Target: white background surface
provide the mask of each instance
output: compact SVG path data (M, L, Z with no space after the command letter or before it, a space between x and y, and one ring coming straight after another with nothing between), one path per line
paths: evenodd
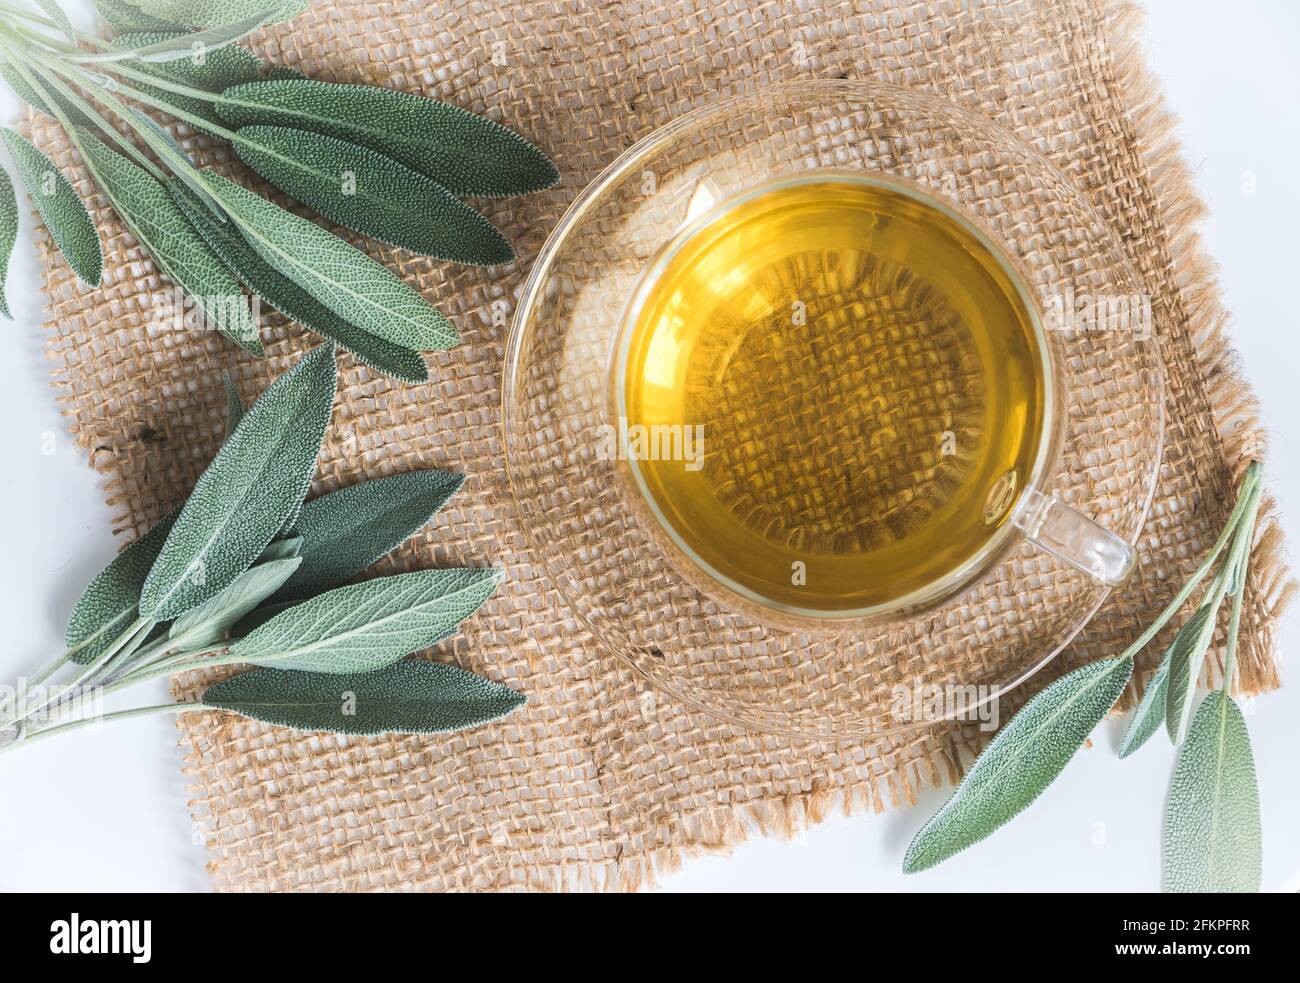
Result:
M1294 232L1300 225L1300 133L1293 99L1300 90L1300 6L1288 0L1241 2L1163 0L1149 4L1149 58L1182 122L1179 133L1212 216L1202 227L1210 253L1221 262L1226 305L1235 314L1234 340L1262 403L1272 442L1268 482L1282 503L1289 540L1300 544L1300 383L1295 379L1300 350L1290 292L1296 286ZM898 866L911 835L948 793L931 792L916 809L831 821L793 841L754 839L730 856L697 859L661 881L663 890L1156 890L1159 886L1159 835L1173 752L1160 739L1122 764L1114 756L1119 726L1107 722L1032 809L983 844L930 872L904 878ZM116 724L0 757L0 890L206 890L205 853L192 834L171 719L147 719ZM40 282L30 241L23 233L10 267L8 294L17 323L0 325L0 462L0 514L5 517L0 566L0 607L5 643L0 649L0 678L11 680L57 655L64 620L82 586L117 550L99 480L72 445L54 403L42 349ZM1300 685L1257 700L1249 720L1260 778L1265 836L1265 889L1300 890L1300 794L1295 763L1300 747ZM1284 623L1280 643L1290 678L1300 629L1300 604ZM20 110L6 91L0 98L0 120L15 120ZM161 682L154 693L128 694L133 703L167 699ZM1253 174L1255 194L1243 193Z

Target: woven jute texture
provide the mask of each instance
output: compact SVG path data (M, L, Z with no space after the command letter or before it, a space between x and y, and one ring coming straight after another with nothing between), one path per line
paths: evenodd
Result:
M253 39L266 58L327 80L377 83L437 96L507 122L556 157L565 178L551 193L485 208L516 244L522 261L506 271L463 270L376 250L458 322L464 345L430 358L432 382L419 388L388 382L342 355L340 393L316 491L422 466L466 471L470 480L432 527L378 567L379 573L440 564L500 564L509 576L502 590L437 655L529 693L528 707L507 721L458 736L351 739L278 730L222 714L188 716L180 725L195 819L204 829L218 889L635 889L693 852L727 849L752 831L788 831L828 814L908 804L920 787L954 781L988 735L954 725L852 745L802 743L730 728L662 699L644 700L644 683L598 648L547 584L517 525L501 467L500 384L508 317L530 263L569 199L636 138L705 100L762 82L807 77L872 79L928 91L986 115L1041 151L1087 194L1124 243L1158 310L1169 402L1164 464L1136 579L1111 598L1087 629L1019 698L1082 661L1120 650L1170 597L1221 528L1239 470L1263 449L1252 398L1235 373L1210 264L1201 254L1193 226L1200 212L1156 91L1139 58L1137 12L1109 1L885 4L762 0L671 0L620 3L316 2L308 14ZM33 136L92 194L107 248L104 286L84 289L45 242L51 358L59 397L77 441L104 476L120 529L137 535L182 498L218 445L224 402L219 373L226 366L250 400L315 340L279 319L265 329L269 358L256 363L213 336L151 328L151 313L170 287L110 213L54 127L37 118ZM1293 590L1270 518L1261 525L1246 601L1241 688L1253 693L1277 686L1273 625ZM1143 679L1159 655L1155 645L1142 658ZM226 159L196 143L208 161Z

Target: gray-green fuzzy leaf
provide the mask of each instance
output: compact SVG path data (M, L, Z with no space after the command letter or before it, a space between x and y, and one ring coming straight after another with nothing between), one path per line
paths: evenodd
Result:
M493 265L514 260L514 250L492 224L441 186L425 176L370 149L324 135L285 127L247 126L239 129L230 142L241 160L281 190L334 222L390 244L438 259L468 264Z
M304 597L342 584L395 548L430 521L463 483L463 475L430 469L414 471L362 482L331 492L306 502L296 527L302 538L303 564L285 586L282 595Z
M1198 681L1206 653L1212 641L1216 626L1217 604L1207 603L1198 609L1178 633L1170 648L1170 666L1167 685L1165 712L1166 729L1171 741L1176 745L1182 742L1189 721Z
M258 29L266 20L265 16L254 14L223 25L190 32L167 32L163 38L148 44L128 47L114 44L114 50L78 55L74 60L85 63L124 61L121 52L130 52L130 60L159 64L194 58L205 53L213 53Z
M207 322L215 326L227 338L259 358L263 351L249 306L236 279L196 231L167 190L148 173L108 147L83 128L79 132L81 145L94 175L116 210L164 272L179 285Z
M1163 857L1165 890L1177 892L1252 892L1260 890L1262 871L1262 839L1259 801L1254 762L1248 731L1239 708L1228 695L1218 689L1207 696L1198 707L1175 767L1165 821Z
M190 56L167 62L137 62L133 59L125 62L139 70L192 87L217 92L237 84L259 80L263 66L261 60L247 48L234 44L229 44L218 48L203 48L189 51ZM136 49L193 36L182 32L151 31L126 33L116 36L112 43L115 49ZM171 100L175 94L167 93L163 97Z
M249 568L218 594L180 616L173 622L168 636L172 647L180 651L197 651L214 643L230 628L277 590L302 562L297 556L279 559L265 559Z
M212 50L203 50L201 60L191 57L166 62L128 61L128 65L139 71L184 85L215 92L238 82L260 77L261 61L247 49L232 44ZM194 96L172 92L150 84L133 80L131 85L181 111L213 123L220 123L220 116L212 102ZM135 48L143 44L187 35L171 32L153 31L124 34L113 40L114 48ZM203 127L191 119L189 125Z
M137 615L141 590L180 510L176 509L164 517L146 533L125 547L88 585L74 606L66 628L65 639L68 647L75 650L73 660L81 664L89 664L134 621Z
M96 286L101 282L103 261L100 241L94 225L84 204L70 183L44 154L19 134L4 126L0 132L21 179L59 250L82 281Z
M66 40L75 44L77 39L72 25L66 14L55 0L36 0L37 4L49 18L57 23Z
M18 230L18 213L14 189L7 172L0 170L0 311L5 317L13 319L7 300L6 289L8 267Z
M201 699L205 705L230 711L278 726L355 735L375 735L389 733L447 733L477 726L506 716L526 703L524 695L456 667L422 660L406 660L372 673L333 676L272 669L255 669L209 687Z
M292 606L245 636L229 650L229 659L308 672L331 673L358 673L376 670L447 637L489 597L501 579L495 569L435 569L390 576L338 588Z
M1133 670L1131 656L1093 662L1071 672L1042 690L1015 715L978 757L952 797L916 834L905 856L903 868L907 873L927 869L986 837L1030 805L1057 776L1123 692Z
M553 186L560 177L552 161L535 146L507 128L454 105L390 89L307 80L284 79L253 82L226 90L218 111L230 122L240 126L262 124L310 130L366 147L424 174L456 195L498 197L530 193Z
M146 13L137 6L125 0L95 0L95 5L101 17L117 32L172 30L184 26Z
M226 397L226 412L225 435L227 439L232 434L244 415L245 411L240 395L228 371L223 370L222 376Z
M11 63L6 61L0 64L0 75L13 91L17 95L33 108L57 121L58 116L51 108L45 97L36 91ZM94 125L85 113L57 93L51 93L51 98L70 121L77 125Z
M1132 715L1119 749L1119 758L1125 758L1141 747L1155 732L1165 720L1168 674L1172 650L1167 650L1154 674L1148 681L1140 701Z
M204 28L220 27L251 17L263 17L265 23L275 23L292 18L306 8L307 0L135 0L135 5L151 16L171 23Z
M249 410L196 483L143 587L140 612L159 621L174 618L220 592L256 560L306 493L332 409L336 383L335 350L329 345L314 349L269 387Z
M272 561L299 557L303 542L302 537L295 535L280 537L271 542L259 557L258 562L263 563Z
M217 221L190 190L176 178L168 182L168 188L194 226L237 277L259 296L287 316L349 351L360 361L379 372L410 382L427 382L428 373L425 361L417 352L364 331L322 304L296 283L285 276L254 250L234 223Z
M416 352L452 347L460 338L451 323L433 306L386 267L314 223L289 212L258 195L214 173L203 172L211 193L238 225L243 236L261 257L332 311L369 333Z

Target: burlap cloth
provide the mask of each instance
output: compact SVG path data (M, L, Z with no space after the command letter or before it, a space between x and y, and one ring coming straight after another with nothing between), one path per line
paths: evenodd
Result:
M789 830L828 814L906 804L923 784L953 782L987 735L951 726L853 746L805 744L736 730L644 694L644 684L596 647L545 583L520 534L500 463L499 390L508 311L545 236L575 193L634 140L703 100L762 81L812 76L874 79L929 90L992 118L1042 151L1085 191L1123 239L1153 298L1168 381L1169 425L1160 487L1142 543L1140 573L1020 698L1076 664L1119 651L1177 588L1222 525L1236 474L1262 447L1253 398L1235 373L1212 270L1191 227L1202 211L1170 133L1171 124L1138 52L1139 14L1118 2L783 3L772 0L666 0L609 4L478 0L435 5L405 0L380 3L316 2L309 13L255 39L262 54L326 80L371 82L436 95L508 122L555 157L565 179L548 194L486 208L517 245L522 260L507 273L457 269L390 250L382 254L458 322L465 344L431 359L432 381L421 388L392 383L342 357L340 399L322 456L317 490L419 466L464 470L470 479L433 528L382 565L383 572L442 563L499 564L509 573L502 590L439 655L528 692L528 708L503 723L448 738L351 739L278 730L219 713L186 718L180 725L195 818L205 831L214 886L223 889L376 889L637 888L691 852L727 849L753 830ZM122 530L142 531L182 497L218 445L224 402L219 372L228 366L250 399L316 339L276 318L269 329L266 361L255 362L212 335L146 332L152 303L169 287L98 198L107 254L104 286L86 290L44 243L54 381L72 432L103 475ZM1245 611L1242 689L1253 693L1277 686L1273 627L1293 588L1281 558L1280 531L1266 518L1256 548ZM54 127L36 118L34 138L91 187ZM1148 673L1159 654L1153 645L1141 662Z

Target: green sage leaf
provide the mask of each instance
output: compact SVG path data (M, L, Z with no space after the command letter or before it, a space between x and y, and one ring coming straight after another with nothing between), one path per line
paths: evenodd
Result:
M907 851L903 866L906 872L917 872L935 865L991 834L1033 802L1055 779L1094 728L1104 718L1124 690L1134 668L1131 656L1097 661L1070 672L1041 691L1014 716L979 756L952 797L917 833Z
M249 568L219 593L181 615L173 622L168 635L171 646L180 651L198 651L218 641L225 632L277 590L299 565L301 561L297 556L280 559L266 559Z
M506 716L526 703L524 695L453 666L421 660L406 660L376 672L352 675L327 675L271 669L254 669L209 687L201 699L204 704L278 726L355 735L375 735L389 733L447 733L477 726Z
M245 410L240 395L228 371L223 370L222 376L226 397L226 414L225 435L228 439L244 416Z
M59 29L64 35L66 40L74 44L77 40L76 33L67 15L55 0L36 0L37 4L51 20L58 24Z
M6 289L8 267L18 230L18 211L13 185L6 171L0 170L0 312L6 317L12 319L12 314L7 302Z
M217 92L229 86L260 77L262 64L259 58L247 49L234 44L214 49L199 48L188 57L166 62L151 62L132 59L126 62L136 70L187 86ZM182 111L213 123L220 122L220 116L212 102L193 96L172 92L143 82L131 81L134 87ZM163 31L123 33L113 40L113 45L117 50L136 48L187 35Z
M1252 892L1260 890L1262 874L1262 839L1257 781L1249 735L1238 704L1220 689L1210 693L1199 705L1179 755L1172 782L1164 829L1163 859L1165 890L1177 892Z
M176 24L205 28L222 27L247 18L260 17L264 23L269 24L290 19L306 9L307 0L134 0L135 6L153 17Z
M162 31L171 31L183 26L170 21L147 14L137 6L125 0L95 0L95 5L101 18L111 26L115 32Z
M499 197L530 193L553 186L560 176L553 162L538 148L508 128L456 106L407 93L373 86L340 84L304 79L281 79L248 83L226 90L217 110L231 123L240 126L263 124L316 132L368 148L427 176L454 194L479 197Z
M73 60L84 63L132 61L148 63L167 63L190 59L197 59L216 52L258 29L265 21L265 16L255 14L223 25L193 32L168 32L159 40L136 46L113 45L111 50L76 56Z
M312 499L305 504L296 529L303 539L303 564L285 586L281 595L303 597L343 584L405 541L433 518L463 483L463 475L430 469L413 471L354 484Z
M66 627L65 638L68 649L74 649L73 660L81 664L90 664L137 618L142 587L180 511L176 509L165 516L146 533L129 544L90 582L73 608Z
M1216 628L1218 605L1212 602L1201 606L1180 630L1171 645L1165 709L1166 729L1171 741L1176 745L1182 742L1187 727L1202 666Z
M115 209L161 268L182 289L206 321L239 346L260 358L263 352L251 312L238 282L190 223L166 189L147 172L108 147L88 131L79 129L80 144L96 179L111 200Z
M423 351L452 347L460 338L451 323L433 306L386 267L314 223L289 212L220 175L205 170L204 175L213 196L239 226L241 234L261 257L326 307L371 334L410 350Z
M1142 746L1155 732L1165 720L1168 678L1172 650L1172 646L1164 655L1156 671L1147 683L1140 701L1133 713L1119 749L1119 758L1125 758Z
M186 46L185 51L188 56L165 62L145 62L135 65L135 58L127 62L142 71L185 85L217 93L231 86L260 79L263 66L261 59L248 49L236 44L228 44L217 48ZM191 39L195 36L182 32L153 31L149 32L134 32L118 35L112 43L115 50L143 48L183 38ZM166 93L162 98L171 99L176 93Z
M58 249L81 280L92 286L101 283L103 261L100 241L89 213L72 185L44 154L18 133L6 127L0 127L0 133L23 183Z
M336 343L350 352L361 362L382 373L410 382L427 382L428 372L424 359L416 352L364 331L323 305L296 283L285 276L254 250L233 222L219 222L177 178L168 182L168 189L202 237L239 279L264 300L286 315L310 330Z
M508 242L485 218L432 180L372 150L331 137L302 130L271 126L246 126L238 130L230 141L240 159L272 184L334 222L387 243L442 260L479 265L493 265L512 261L516 256Z
M358 673L376 670L447 637L493 593L502 576L495 569L434 569L384 577L331 590L290 607L242 638L228 651L231 660L318 673Z
M302 536L290 535L273 540L266 548L258 558L258 563L264 563L282 559L299 558L303 542Z
M307 79L307 75L297 69L287 66L281 66L277 65L272 67L266 77L271 80Z
M269 544L307 491L332 408L336 382L334 347L326 345L307 353L254 403L196 483L143 586L140 607L142 614L155 620L174 618L220 592L245 571Z

